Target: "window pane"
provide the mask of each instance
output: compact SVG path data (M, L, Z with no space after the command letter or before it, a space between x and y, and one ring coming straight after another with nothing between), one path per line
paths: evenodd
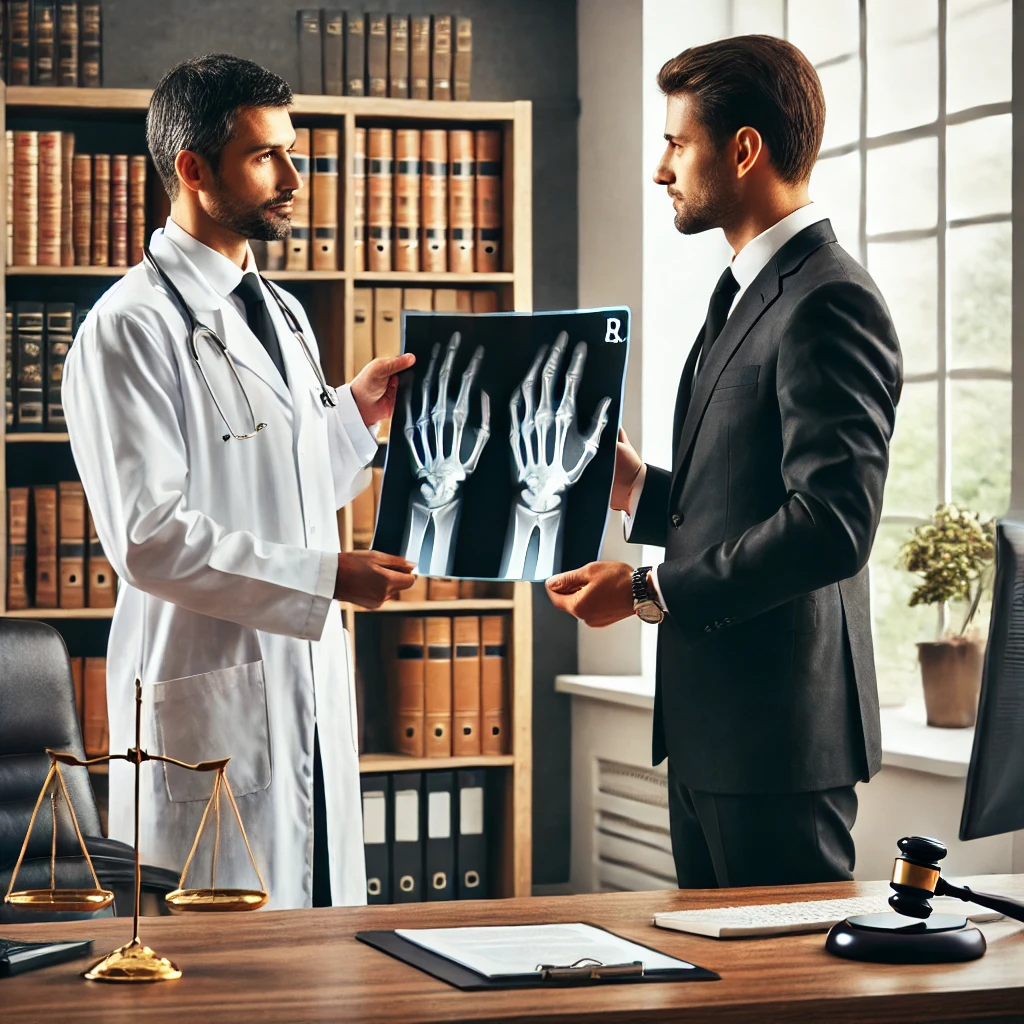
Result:
M1007 370L1011 369L1011 224L1007 222L950 229L947 238L947 250L951 335L951 365L955 368L993 368Z
M867 230L869 234L899 230L935 227L937 219L937 139L926 138L869 151L867 155Z
M1008 114L950 126L947 130L947 217L951 220L994 213L1009 213L1011 209L1011 146L1012 116Z
M784 0L733 0L733 15L732 30L733 34L765 34L784 37Z
M860 162L857 152L819 161L813 170L809 188L811 197L817 203L821 203L824 211L829 217L839 242L854 258L860 258L859 246Z
M850 59L818 70L826 102L826 116L822 146L824 150L858 140L860 131L860 62L856 59Z
M1011 100L1011 68L1012 14L1010 0L948 0L947 30L947 105L950 112L985 103Z
M939 500L938 467L938 384L933 381L904 384L896 415L895 427L890 449L890 462L882 511L886 514L929 516Z
M788 11L789 40L803 51L813 65L842 55L859 52L859 16L857 0L829 0L828 17L822 17L821 0L789 0Z
M901 546L911 535L913 526L883 522L878 529L870 560L870 571L872 627L880 704L900 704L921 690L916 642L936 639L939 621L938 610L932 606L909 607L909 598L916 585L916 577L900 568L899 555Z
M905 374L936 372L937 368L937 241L930 238L916 241L872 244L868 246L868 268L879 288L892 314L903 355Z
M868 136L874 136L934 121L938 114L938 0L867 0Z
M973 381L955 380L950 383L951 401L951 475L953 500L985 515L1003 515L1009 507L1010 487L1011 419L1011 385L1009 381Z

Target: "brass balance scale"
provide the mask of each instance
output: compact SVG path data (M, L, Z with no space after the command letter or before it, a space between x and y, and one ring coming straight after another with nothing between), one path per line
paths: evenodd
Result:
M113 951L83 974L87 980L115 982L143 982L175 980L182 976L181 969L140 942L139 929L141 879L139 844L139 768L144 761L160 761L192 771L216 773L212 793L204 811L191 849L179 879L179 887L164 897L171 912L231 912L255 910L265 905L269 898L242 824L241 817L225 771L230 758L188 764L167 756L150 754L141 749L141 682L136 680L135 746L126 752L84 760L47 749L51 765L35 805L20 853L4 901L16 907L49 912L94 912L107 907L115 900L112 892L101 887L78 824L60 765L87 766L122 759L135 765L134 842L135 872L134 928L133 940ZM260 889L218 888L215 883L220 840L220 791L227 794L257 878ZM55 886L57 802L61 798L66 802L82 853L92 876L94 888L61 890ZM45 796L50 795L52 830L49 889L15 890L15 882ZM212 810L216 822L210 888L185 888L186 877Z

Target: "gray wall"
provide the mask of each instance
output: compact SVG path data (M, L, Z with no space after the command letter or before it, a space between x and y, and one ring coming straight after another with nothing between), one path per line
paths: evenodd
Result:
M474 44L472 85L474 99L533 100L534 304L537 310L575 308L577 301L577 49L575 0L469 0L457 3L378 0L369 9L403 13L450 13L473 18ZM153 88L168 67L197 53L226 51L257 61L297 86L296 10L313 4L294 0L103 0L103 50L104 86ZM576 633L573 621L552 609L541 587L534 590L534 880L539 885L569 880L569 800L570 734L568 697L553 693L553 676L576 671ZM349 11L367 10L362 4L336 2Z

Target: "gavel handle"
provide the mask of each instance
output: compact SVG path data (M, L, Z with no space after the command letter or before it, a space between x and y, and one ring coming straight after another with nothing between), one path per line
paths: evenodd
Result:
M972 902L1002 914L1007 917L1024 922L1024 904L1006 897L976 891L966 886L961 887L952 884L940 877L934 893L938 896L950 896L965 901Z

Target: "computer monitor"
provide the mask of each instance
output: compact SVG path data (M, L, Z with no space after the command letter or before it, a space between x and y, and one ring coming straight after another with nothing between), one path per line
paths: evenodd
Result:
M996 553L993 604L976 727L967 781L959 834L961 840L975 839L1024 829L1024 521L1006 517L997 523L995 541Z

